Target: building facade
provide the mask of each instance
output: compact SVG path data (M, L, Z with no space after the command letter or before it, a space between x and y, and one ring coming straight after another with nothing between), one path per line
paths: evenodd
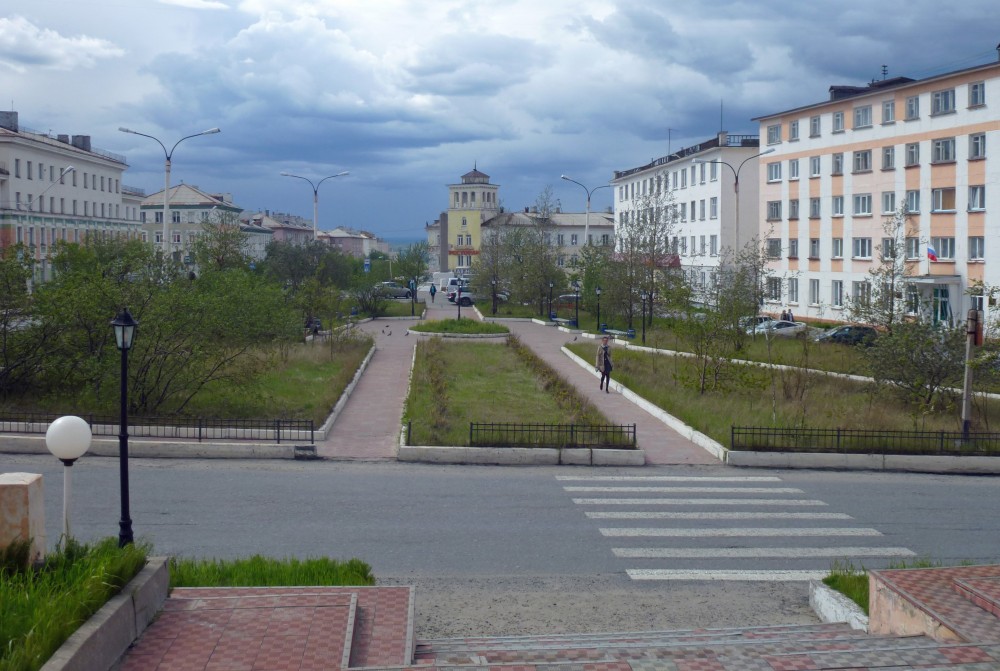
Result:
M766 157L760 176L759 216L773 275L767 280L766 301L773 310L792 305L797 316L834 321L849 320L851 301L866 301L872 292L869 270L894 254L905 254L907 270L905 297L909 313L949 324L964 320L968 308L984 309L982 297L969 294L979 281L992 286L1000 284L1000 164L991 154L1000 150L1000 63L992 63L917 80L900 77L860 86L832 86L829 100L758 118L764 146L775 151ZM904 249L896 249L884 223L895 215L905 223Z
M483 236L489 235L491 231L499 232L508 227L539 227L547 245L556 249L556 262L559 267L569 270L577 264L581 251L586 244L587 218L586 213L565 213L558 211L549 214L546 218L526 207L524 212L502 213L482 223L481 231ZM589 233L591 244L614 248L615 242L615 228L613 216L610 212L591 212L589 219Z
M470 271L473 258L478 255L481 244L481 224L500 213L498 198L499 185L490 184L490 176L475 169L461 177L461 183L449 185L449 209L442 216L437 230L442 257L447 244L447 266L439 269L443 271L452 271L461 276L467 276Z
M20 243L27 245L35 261L34 281L44 281L52 275L50 259L58 241L80 243L93 236L137 238L140 234L139 199L143 191L121 185L121 178L127 166L125 157L92 147L90 136L49 135L20 126L17 112L0 112L0 249Z

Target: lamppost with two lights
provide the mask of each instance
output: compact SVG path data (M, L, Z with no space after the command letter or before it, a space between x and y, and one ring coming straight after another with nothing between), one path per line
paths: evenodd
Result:
M120 414L119 449L119 464L121 512L119 539L119 548L133 542L133 532L129 509L128 441L128 353L132 346L136 329L138 325L127 308L123 308L111 323L114 330L117 348L121 351Z
M497 278L493 277L491 281L492 301L492 314L495 316L497 312Z
M27 204L29 213L33 211L34 207L34 203L42 201L42 196L57 184L62 184L65 176L75 170L74 166L70 165L65 167L60 170L58 181L54 181L39 194L33 198L29 195Z
M739 175L741 170L744 165L751 160L776 151L773 147L749 157L744 160L736 167L725 161L717 159L715 160L693 159L691 163L700 164L719 164L727 166L734 173L735 211L735 238L734 249L740 249L740 236L739 238L740 220Z
M597 299L597 331L602 332L600 316L600 305L601 287L597 286L595 291Z
M553 318L552 317L552 313L553 295L554 282L550 281L548 284L549 288L549 296L548 307L549 319Z
M573 284L575 292L575 316L576 328L579 328L580 323L579 320L579 297L580 285L579 280L574 280Z
M591 197L594 192L602 188L610 188L610 185L602 185L589 189L581 183L565 175L561 175L561 179L577 184L583 188L587 194L586 207L585 234L584 245L590 245L589 226L591 207Z
M643 345L645 345L646 339L646 322L645 318L646 314L646 304L648 297L646 290L642 290L640 295L642 304L642 335L641 337Z
M322 178L314 184L310 179L301 176L286 172L279 173L283 176L301 179L309 183L314 193L313 206L313 240L316 241L318 234L318 191L321 184L328 179L349 175L349 171L345 171ZM391 260L390 258L390 280L391 278Z

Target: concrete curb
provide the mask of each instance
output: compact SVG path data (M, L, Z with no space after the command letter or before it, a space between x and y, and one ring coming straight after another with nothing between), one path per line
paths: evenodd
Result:
M360 365L354 376L338 400L329 416L324 423L316 432L315 441L321 441L325 440L328 433L346 404L367 367L376 350L374 342Z
M611 381L611 385L625 398L647 412L672 429L698 446L704 449L724 463L727 461L728 449L710 437L694 429L634 392L617 382ZM598 373L593 370L593 365L570 351L567 347L562 347L563 353L595 377L599 377Z
M929 473L980 474L1000 474L1000 457L957 456L943 455L894 455L826 453L772 452L738 451L729 450L727 461L729 465L743 467L855 470L898 471Z
M224 459L294 459L296 451L295 441L290 441L282 444L236 443L197 443L145 441L129 437L129 456L137 458ZM51 455L45 444L45 435L7 435L0 436L0 453L29 454ZM85 456L119 457L118 438L95 438ZM309 441L297 441L301 444Z
M853 629L868 632L869 618L858 605L841 593L832 589L819 580L809 580L810 606L823 623L846 623Z
M406 333L422 336L439 337L443 338L474 339L486 339L507 338L511 333L481 334L457 334L434 332L425 332L408 329Z
M405 462L442 463L453 464L516 465L559 465L559 450L552 448L511 448L419 446L400 446L399 450L398 461Z
M98 669L111 669L133 643L142 633L160 610L167 597L169 588L168 557L151 557L144 568L97 612L72 634L42 667L40 671L94 671Z

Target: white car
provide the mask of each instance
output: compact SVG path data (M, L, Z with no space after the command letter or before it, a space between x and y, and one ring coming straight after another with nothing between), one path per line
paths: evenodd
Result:
M769 337L774 336L795 336L806 331L807 325L803 322L795 322L784 320L772 320L762 323L753 329L753 333Z

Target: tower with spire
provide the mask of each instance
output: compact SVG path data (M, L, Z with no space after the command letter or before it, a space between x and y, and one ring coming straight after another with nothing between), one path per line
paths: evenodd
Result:
M447 224L448 268L460 275L468 275L473 257L478 256L481 243L481 224L499 213L498 195L499 185L491 184L489 175L478 170L478 166L475 162L473 170L461 176L461 183L449 185L449 205L446 218ZM442 238L446 236L443 229Z

